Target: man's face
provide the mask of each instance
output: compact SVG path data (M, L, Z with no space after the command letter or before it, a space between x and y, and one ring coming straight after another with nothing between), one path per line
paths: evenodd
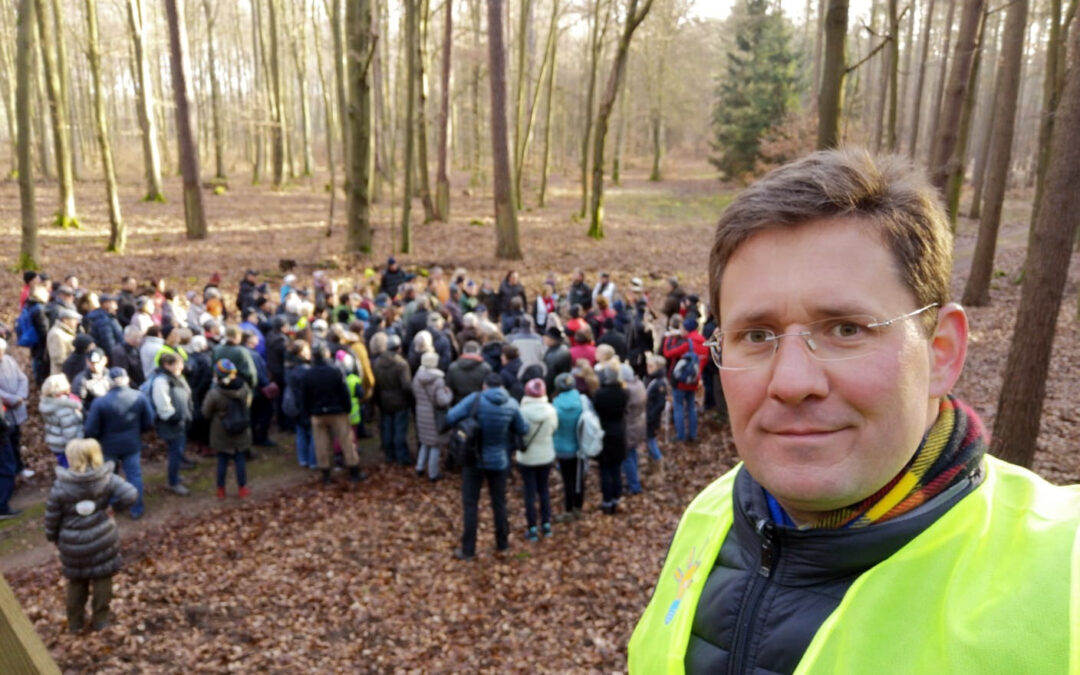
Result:
M115 315L117 311L118 307L117 303L111 300L102 303L101 306L107 313L111 315Z
M173 374L178 376L182 373L183 369L183 361L179 359L166 366L166 370L167 370Z
M751 370L720 370L736 446L749 472L797 518L850 505L876 492L902 469L918 446L924 432L936 417L937 401L930 396L931 347L918 318L896 322L882 333L882 348L858 359L825 362L812 356L805 341L797 336L783 338L769 364ZM903 285L893 257L871 229L849 220L831 219L755 234L735 251L723 272L720 299L722 329L761 327L779 334L803 331L807 322L841 315L866 314L885 321L919 308L911 291Z

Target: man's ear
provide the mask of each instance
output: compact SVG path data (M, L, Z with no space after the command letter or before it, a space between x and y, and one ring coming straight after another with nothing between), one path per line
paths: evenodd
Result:
M937 326L930 340L930 368L929 395L934 398L943 396L951 392L962 371L966 357L968 333L968 321L964 310L958 303L949 303L939 310Z

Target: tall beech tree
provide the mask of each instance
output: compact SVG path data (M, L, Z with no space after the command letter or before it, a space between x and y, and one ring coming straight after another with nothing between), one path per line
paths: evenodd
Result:
M204 239L207 235L207 227L203 203L195 115L189 100L188 85L191 70L188 56L187 35L183 0L164 0L168 25L170 56L170 65L174 98L178 151L183 182L186 233L188 239Z
M1066 71L1061 94L1057 107L1042 200L1034 226L1019 307L1003 376L1004 385L999 396L990 452L1003 459L1027 467L1031 466L1034 459L1056 326L1067 280L1073 238L1080 226L1080 163L1075 159L1080 156L1080 20L1074 20L1072 26L1071 67Z
M445 222L449 219L450 199L450 187L448 173L449 127L450 107L451 60L453 36L453 0L444 0L444 11L443 38L440 78L440 103L438 123L438 141L435 210L438 220Z
M416 121L417 50L414 43L419 39L417 17L419 0L404 0L405 7L404 20L406 62L405 69L405 117L403 121L405 136L403 175L404 183L401 222L401 253L408 253L412 251L411 211L413 194L416 127Z
M370 210L374 160L372 137L372 93L370 68L374 51L372 0L347 0L345 11L348 40L349 120L351 148L349 154L348 183L347 232L346 251L357 253L370 253L372 246L372 233L370 221Z
M127 0L127 15L133 50L133 69L135 89L135 99L141 135L144 164L144 177L146 185L145 202L165 202L161 176L162 169L157 136L157 126L154 111L154 95L146 44L146 26L143 0Z
M65 228L80 226L76 210L71 150L71 138L66 101L62 88L55 49L58 40L45 5L45 0L35 0L35 16L38 29L38 45L45 78L50 116L52 122L53 142L59 193L59 207L54 221L55 225Z
M113 252L122 253L126 245L126 231L122 218L117 187L117 183L106 114L105 94L102 83L99 42L97 5L96 0L85 0L88 38L88 48L87 52L92 76L96 133L103 167L107 200L109 209L110 233L107 250Z
M836 147L840 140L840 122L843 106L844 81L847 73L846 50L849 1L845 0L828 0L825 18L825 35L824 58L818 98L818 123L817 148L824 149Z
M498 259L522 259L516 206L514 198L508 142L507 113L506 56L502 33L503 19L503 0L488 0L488 32L489 74L491 105L491 134L494 200L496 227L496 247L495 254Z
M225 145L222 115L221 89L218 74L219 69L215 52L214 33L216 14L220 7L216 10L211 0L201 0L206 20L206 33L208 68L211 86L211 112L215 167L214 178L222 181L226 180L225 159Z
M20 0L17 7L16 82L16 98L18 174L21 221L21 238L20 251L16 266L20 270L38 270L39 252L37 230L35 198L35 188L33 180L31 106L35 83L31 83L33 72L33 57L35 14L34 0Z
M648 14L654 0L645 0L644 4L638 7L639 0L628 0L624 27L617 46L614 61L598 111L593 141L593 154L592 173L593 173L589 236L595 239L604 238L603 223L603 203L604 151L610 120L619 91L622 87L626 74L626 68L631 40L635 31Z

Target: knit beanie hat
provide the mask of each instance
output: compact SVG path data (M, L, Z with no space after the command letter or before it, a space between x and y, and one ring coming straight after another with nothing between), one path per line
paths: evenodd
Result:
M688 331L695 331L698 327L698 321L694 318L686 318L683 323L684 329Z
M576 383L574 377L571 373L563 373L555 377L554 383L555 387L558 392L570 391L576 388Z
M219 379L226 379L237 374L237 369L233 362L226 358L218 360L215 366L215 373Z
M544 380L539 378L530 379L525 385L524 390L526 396L537 398L542 398L546 397L546 388Z
M426 352L421 355L421 364L424 369L437 369L439 362L439 355L435 352Z

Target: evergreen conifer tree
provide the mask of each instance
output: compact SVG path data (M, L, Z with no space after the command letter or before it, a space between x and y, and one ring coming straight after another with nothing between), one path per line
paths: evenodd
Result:
M790 109L797 105L799 91L798 56L791 48L791 29L779 9L770 9L767 0L744 0L742 8L737 8L731 20L736 47L727 53L727 68L717 87L717 99L713 114L714 140L712 144L715 155L709 160L727 178L737 178L754 171L762 138L767 132L781 123Z

